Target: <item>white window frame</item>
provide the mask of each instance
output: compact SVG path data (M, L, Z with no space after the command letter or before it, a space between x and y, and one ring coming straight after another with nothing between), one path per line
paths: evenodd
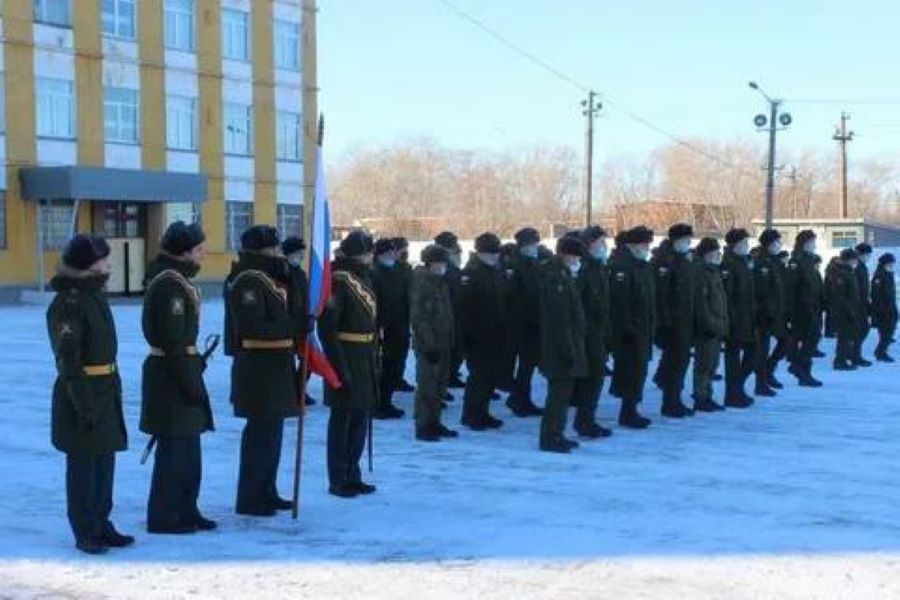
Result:
M36 81L37 111L37 119L36 133L39 138L49 138L76 139L76 101L74 93L74 81L63 79L38 77Z
M177 95L168 95L166 99L166 134L167 148L174 150L193 151L198 150L197 98Z
M276 118L276 156L278 160L295 161L302 161L302 114L288 111L277 111Z
M241 235L248 228L253 225L253 214L254 206L252 202L230 201L226 201L225 210L225 218L226 250L233 253L238 252L241 248ZM238 216L242 219L240 221L236 220ZM236 214L235 209L240 209Z
M104 133L106 142L132 144L138 144L140 140L139 123L139 95L137 90L127 88L107 87L104 91ZM113 132L109 131L111 120L113 124Z
M292 236L298 236L303 237L304 216L302 204L277 203L277 228L282 239ZM290 222L295 222L299 227L288 226Z
M300 23L279 20L275 20L274 27L274 53L275 67L278 69L299 72L301 71L301 54L302 53Z
M225 103L223 107L223 146L225 154L248 156L253 155L253 106L236 103Z
M37 23L59 27L72 28L72 5L71 0L33 0L33 19Z
M135 40L137 37L137 0L102 0L101 9L101 26L104 36L128 40ZM130 7L131 11L131 16L129 20L124 13L125 7ZM106 27L111 24L111 28Z
M165 0L164 15L164 29L165 47L186 52L193 52L196 47L196 0Z
M224 59L243 61L250 61L251 44L250 29L250 17L249 13L235 9L223 8L221 20L222 36L222 55Z
M73 231L75 202L69 200L39 201L40 221L42 231L43 249L47 251L62 251L75 232Z

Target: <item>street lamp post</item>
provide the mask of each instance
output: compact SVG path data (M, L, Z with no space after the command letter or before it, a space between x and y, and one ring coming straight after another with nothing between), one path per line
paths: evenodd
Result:
M791 114L784 112L778 113L783 100L772 98L762 90L756 82L749 82L749 87L757 91L765 98L769 105L770 113L768 119L763 113L755 116L754 123L759 130L764 130L768 124L769 144L766 188L765 227L771 229L774 215L774 208L776 141L776 134L780 123L784 130L792 123Z
M586 119L585 142L585 166L584 181L585 213L585 226L590 226L592 222L593 188L593 156L594 120L596 116L602 108L602 103L596 100L597 95L592 89L588 95L587 99L581 102L583 109L582 113Z

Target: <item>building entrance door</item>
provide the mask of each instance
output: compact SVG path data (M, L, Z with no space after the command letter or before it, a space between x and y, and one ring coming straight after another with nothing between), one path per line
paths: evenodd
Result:
M110 259L112 270L107 288L109 292L129 294L142 292L146 263L147 207L142 203L116 202L94 202L93 207L93 231L107 239L111 250Z

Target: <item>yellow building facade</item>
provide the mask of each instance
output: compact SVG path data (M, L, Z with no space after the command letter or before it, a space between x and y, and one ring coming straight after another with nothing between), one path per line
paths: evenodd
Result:
M114 269L109 291L140 293L144 266L154 256L162 230L173 220L200 220L207 234L208 260L200 279L217 282L225 277L244 228L260 222L277 226L285 235L301 233L313 185L317 113L315 0L2 0L0 64L3 103L0 154L6 167L0 175L0 289L35 289L51 275L65 241L76 231L102 235L111 241Z

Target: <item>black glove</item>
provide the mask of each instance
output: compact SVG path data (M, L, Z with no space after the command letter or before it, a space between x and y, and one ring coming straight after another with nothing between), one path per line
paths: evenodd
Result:
M437 364L440 358L440 353L436 351L431 351L423 353L427 361L432 364Z

